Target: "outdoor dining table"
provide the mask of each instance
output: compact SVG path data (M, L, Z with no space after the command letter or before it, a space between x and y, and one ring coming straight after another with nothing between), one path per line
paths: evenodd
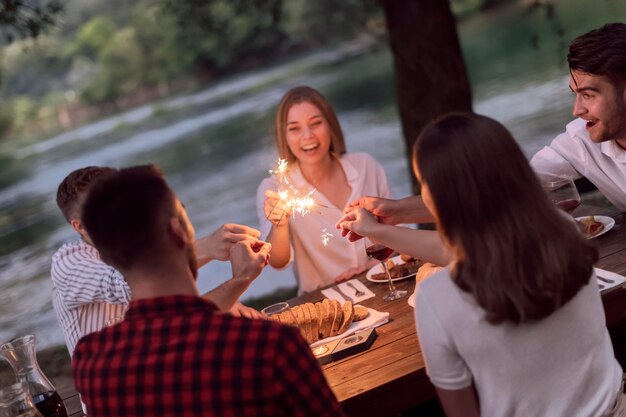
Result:
M388 290L387 284L368 282L364 274L358 277L377 296L359 303L367 307L390 314L389 322L377 328L377 338L368 350L322 366L326 379L348 416L389 416L436 398L435 390L428 380L414 322L414 310L408 303L408 297L386 303L382 298ZM611 230L593 240L599 249L600 259L596 266L626 276L626 219L620 212L583 205L574 212L575 217L591 214L611 216L617 222ZM626 284L602 292L607 324L611 333L626 327ZM76 391L61 392L71 417L82 415ZM290 306L323 300L320 290L288 300ZM415 278L396 282L396 288L408 290L410 297L415 287ZM615 343L626 344L626 337L622 340L613 340L616 352L625 347Z

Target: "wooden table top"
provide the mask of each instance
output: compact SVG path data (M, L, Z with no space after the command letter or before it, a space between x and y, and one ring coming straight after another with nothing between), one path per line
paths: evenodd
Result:
M387 284L371 283L363 275L358 277L377 296L359 304L390 314L390 322L377 328L378 337L367 351L322 366L328 382L349 417L366 415L387 416L399 413L413 406L435 398L436 394L426 375L424 363L416 333L413 308L408 305L408 297L389 302L381 300L388 290ZM626 218L619 212L585 206L581 206L574 212L575 216L592 214L607 215L615 219L616 223L612 230L594 239L598 246L600 255L597 267L626 275ZM608 328L626 322L626 284L602 293ZM69 416L81 416L82 412L76 391L60 392L66 404ZM306 302L322 301L323 296L319 290L288 301L291 306ZM416 281L412 278L396 282L396 287L413 293Z

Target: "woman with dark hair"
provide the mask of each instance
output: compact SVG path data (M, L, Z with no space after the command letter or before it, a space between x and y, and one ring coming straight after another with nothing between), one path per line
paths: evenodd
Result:
M427 371L448 416L603 416L626 415L622 391L622 369L615 359L593 270L598 252L579 233L573 223L550 203L522 152L508 131L497 121L480 115L460 113L443 116L425 128L415 144L413 161L415 174L421 183L423 200L436 219L439 239L432 237L433 232L409 230L380 224L363 208L346 217L341 225L344 229L372 238L390 247L419 256L425 254L419 239L429 236L428 246L433 253L439 250L439 261L449 263L445 269L421 283L416 291L416 323Z
M262 237L272 245L270 264L276 268L283 268L293 258L295 262L294 270L301 292L307 292L351 277L364 271L371 264L365 253L365 244L352 245L342 239L330 239L325 246L321 237L324 230L331 231L348 202L362 195L389 196L387 180L382 167L370 156L364 153L347 154L342 131L337 117L330 103L317 90L304 86L290 89L283 97L278 107L275 118L275 138L279 157L288 161L288 172L284 175L290 186L298 190L300 195L306 195L314 190L312 197L321 204L305 216L292 216L290 210L277 193L280 186L287 188L276 175L263 180L257 191L257 213L259 218Z

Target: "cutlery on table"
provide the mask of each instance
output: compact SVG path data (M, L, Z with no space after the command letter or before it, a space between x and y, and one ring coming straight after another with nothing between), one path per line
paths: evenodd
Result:
M365 293L356 287L351 282L347 282L346 285L355 290L355 296L358 297L365 295Z
M616 282L615 281L611 279L605 278L598 275L596 275L596 278L601 281L608 284L612 284Z

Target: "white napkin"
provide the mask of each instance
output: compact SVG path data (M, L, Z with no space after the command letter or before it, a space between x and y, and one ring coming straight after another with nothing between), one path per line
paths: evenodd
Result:
M375 297L375 294L365 286L362 282L357 279L352 279L348 281L340 283L337 286L340 291L344 294L355 304L371 298ZM349 282L356 288L365 294L357 297L355 289L348 285Z
M626 282L626 277L616 273L608 271L598 268L594 268L600 292L620 285ZM614 281L612 282L605 282L607 281Z
M342 295L337 291L333 288L328 288L320 291L323 293L326 298L333 300L335 300L342 304L346 301Z
M326 338L318 341L310 345L313 348L330 342L337 339L343 338L359 331L380 326L388 322L390 316L388 312L380 312L376 310L368 308L369 313L368 317L361 321L353 322L345 332L339 335Z

